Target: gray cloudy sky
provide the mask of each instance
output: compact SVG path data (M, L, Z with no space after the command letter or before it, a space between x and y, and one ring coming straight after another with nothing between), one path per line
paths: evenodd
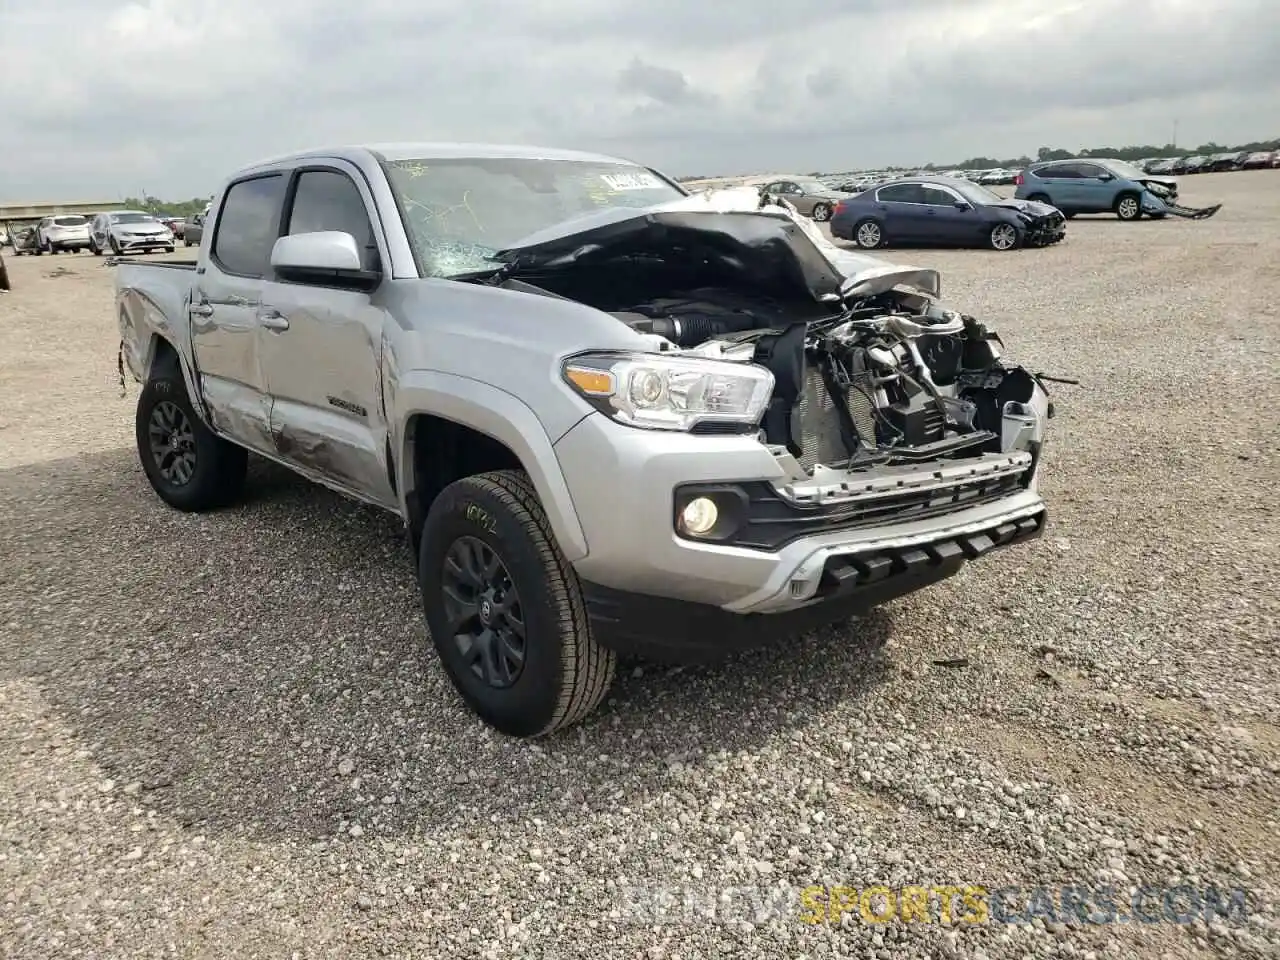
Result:
M515 142L593 149L630 157L681 175L783 170L838 170L896 162L956 161L976 154L1015 156L1046 144L1064 147L1168 141L1178 120L1179 143L1233 142L1280 136L1280 3L1268 0L626 0L87 0L0 0L0 200L111 199L143 190L171 199L210 194L233 168L263 156L333 142L434 139Z

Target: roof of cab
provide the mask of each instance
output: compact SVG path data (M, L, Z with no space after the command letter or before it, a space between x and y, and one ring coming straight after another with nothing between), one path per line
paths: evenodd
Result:
M388 161L469 158L502 159L534 159L618 164L630 164L631 161L605 155L536 146L448 142L353 144L308 149L257 161L245 167L246 170L297 160L332 158L354 160L372 157Z

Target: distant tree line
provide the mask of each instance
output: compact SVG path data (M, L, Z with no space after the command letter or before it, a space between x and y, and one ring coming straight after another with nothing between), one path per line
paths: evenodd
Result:
M1095 147L1075 151L1045 146L1040 147L1035 158L1024 156L1011 158L973 157L956 164L942 164L928 163L920 167L890 166L882 169L891 170L928 170L1021 168L1033 162L1090 157L1101 157L1132 161L1155 157L1176 157L1248 151L1253 152L1280 150L1280 138L1231 146L1210 142L1192 148L1169 143L1162 146L1150 145L1133 145L1125 147ZM709 179L711 175L677 177L681 181ZM807 175L813 177L823 176L823 172L813 172Z

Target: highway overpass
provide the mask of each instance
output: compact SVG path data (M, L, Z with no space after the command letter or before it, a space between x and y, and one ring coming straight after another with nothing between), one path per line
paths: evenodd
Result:
M37 220L47 216L71 214L90 216L105 210L119 208L121 200L92 202L87 201L37 202L0 204L0 222Z

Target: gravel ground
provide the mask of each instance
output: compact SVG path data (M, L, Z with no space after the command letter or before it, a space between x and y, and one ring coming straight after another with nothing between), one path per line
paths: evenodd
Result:
M855 622L708 668L677 670L629 663L605 708L580 727L536 745L500 738L470 716L429 656L407 551L395 519L346 502L270 466L255 465L249 502L218 515L186 516L165 509L147 487L131 446L134 387L119 397L109 271L90 255L8 259L15 290L0 301L0 955L19 957L980 957L1275 956L1280 949L1280 751L1276 513L1256 505L1277 477L1280 170L1184 178L1188 203L1226 202L1209 222L1073 220L1063 246L1030 252L910 251L897 258L943 268L947 300L987 319L1034 369L1083 381L1054 390L1058 408L1043 486L1052 510L1047 536ZM802 923L796 899L753 913L724 888L892 885L1221 885L1251 892L1248 923L980 923ZM710 916L652 921L634 887L665 884L694 892Z

